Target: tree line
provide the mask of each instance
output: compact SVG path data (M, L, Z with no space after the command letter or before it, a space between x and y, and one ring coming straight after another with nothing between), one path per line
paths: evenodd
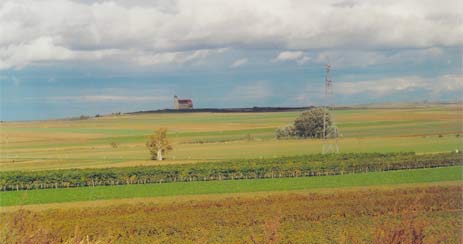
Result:
M251 179L316 176L337 175L367 172L439 167L462 165L461 159L462 153L417 154L413 153L348 153L346 154L320 154L266 159L238 160L227 162L209 162L190 164L114 168L94 169L76 169L33 171L26 172L22 171L8 171L0 173L0 191L77 187L157 183L222 180Z

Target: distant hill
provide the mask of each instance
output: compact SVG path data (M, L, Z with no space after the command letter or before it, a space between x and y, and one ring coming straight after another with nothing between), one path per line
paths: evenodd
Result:
M383 108L388 109L400 109L419 108L425 108L429 107L442 106L455 105L462 106L463 104L462 102L398 102L394 103L390 102L392 103L377 103L365 104L351 105L350 108L353 109L379 109Z
M314 106L310 106L306 107L262 107L240 108L206 108L184 109L169 109L151 110L132 112L124 113L127 114L133 114L154 113L185 113L206 112L210 112L214 113L215 112L220 113L235 112L271 112L294 111L299 111L314 108Z
M184 109L165 109L151 110L131 112L123 113L126 114L132 114L155 113L185 113L208 112L215 113L240 112L273 112L296 111L301 111L311 109L317 106L307 106L305 107L261 107L239 108L206 108ZM408 103L380 103L364 104L344 106L342 105L336 107L336 110L355 109L380 109L382 108L387 109L396 108L394 109L403 108L423 108L430 107L438 105L462 105L461 103L449 102L430 102L426 103L422 102L410 102Z

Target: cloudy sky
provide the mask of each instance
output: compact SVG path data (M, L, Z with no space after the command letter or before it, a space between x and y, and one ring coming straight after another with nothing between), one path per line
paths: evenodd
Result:
M112 1L94 0L0 0L0 68L1 102L0 119L5 120L20 120L41 119L165 108L171 108L173 94L194 99L195 107L301 106L321 104L324 78L324 66L328 61L332 67L336 103L345 105L354 104L418 101L455 101L463 95L462 64L463 26L463 2L458 0L385 0L379 1L333 0L194 0L151 0Z

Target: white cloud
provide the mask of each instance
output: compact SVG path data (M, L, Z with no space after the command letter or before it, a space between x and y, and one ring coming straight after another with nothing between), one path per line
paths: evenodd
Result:
M170 52L160 53L149 55L142 54L133 58L135 62L141 65L150 65L167 64L171 64L173 63L178 64L182 64L205 58L210 55L214 53L220 53L222 50L195 50L197 51L175 52Z
M430 91L431 89L433 95L437 95L441 93L449 92L454 91L459 92L461 97L463 93L463 77L462 73L457 75L443 75L434 80L431 80L429 86Z
M44 100L51 103L60 103L64 102L79 103L97 103L101 102L108 103L162 103L172 101L172 96L169 94L174 94L172 87L166 86L159 86L153 87L147 86L141 90L120 88L118 87L108 87L100 89L81 89L70 91L66 91L59 95L54 95L43 97L29 97L30 100Z
M410 76L390 77L378 79L370 79L345 82L334 81L334 99L341 101L346 98L351 99L358 97L362 97L364 103L369 99L373 102L377 102L384 98L397 98L397 95L405 96L410 95L408 101L415 101L419 99L423 100L427 99L433 101L457 99L461 99L461 94L463 94L463 75L459 74L454 74L450 75L442 75L434 77ZM324 88L320 85L308 84L307 86L300 89L291 96L287 96L293 104L298 106L319 105L324 104ZM420 93L420 98L415 95Z
M305 56L301 58L296 61L299 65L301 65L306 63L311 60L311 58L307 56Z
M236 101L237 99L242 100L258 100L267 98L272 96L273 94L272 90L269 84L265 81L255 81L251 82L247 82L246 84L242 84L234 87L223 99L225 100L229 100Z
M8 68L12 66L19 67L26 65L31 62L49 60L63 60L70 59L74 56L73 52L65 48L57 46L54 44L52 39L48 37L41 37L26 44L21 43L8 46L4 47L0 47L0 69L4 68Z
M46 98L49 101L56 101L63 102L61 101L78 102L154 102L167 101L173 98L166 96L130 96L108 95L83 95L81 96L55 96Z
M159 63L143 56L155 56L155 60L160 59L177 61L171 53L191 52L224 48L247 49L263 48L285 50L353 49L366 50L406 48L455 47L463 45L463 35L461 31L461 18L463 11L461 1L455 0L434 1L430 0L341 1L337 0L294 1L270 0L263 4L257 0L219 0L135 1L47 0L40 1L30 0L7 0L0 3L0 68L19 68L34 62L71 60L78 59L97 60L102 58L123 60L152 60L140 63ZM296 62L303 63L309 59L300 57Z
M449 92L459 92L463 93L463 75L444 75L436 77L429 77L413 76L397 77L351 82L339 82L334 84L335 93L345 95L349 95L364 94L379 97L389 95L395 93L403 93L421 89L428 91L431 95L435 96L442 93Z
M317 54L315 58L311 61L321 64L328 62L334 67L365 67L373 65L390 64L415 63L425 62L431 60L438 60L447 57L442 48L434 47L432 48L404 50L398 50L386 52L382 51L356 50L343 50L323 51Z
M304 52L300 51L283 51L285 52L280 52L275 58L270 61L275 62L280 62L293 61L297 62L297 64L301 65L307 63L310 59L310 57L306 56Z
M292 61L297 60L303 57L304 55L305 54L301 51L297 51L293 52L289 51L285 51L278 54L278 56L273 60L276 61Z
M246 58L243 58L239 59L233 62L230 66L230 68L236 68L244 65L248 63L248 59Z

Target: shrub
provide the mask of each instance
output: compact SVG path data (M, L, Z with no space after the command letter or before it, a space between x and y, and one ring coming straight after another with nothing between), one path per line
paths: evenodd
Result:
M276 131L276 138L279 139L290 138L295 136L295 129L293 125L287 125L287 126L279 128Z

